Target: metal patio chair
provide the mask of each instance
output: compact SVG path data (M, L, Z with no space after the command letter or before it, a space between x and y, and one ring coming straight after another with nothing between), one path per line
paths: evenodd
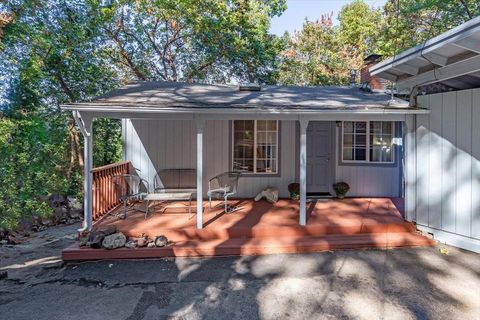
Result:
M209 200L209 204L210 210L212 207L211 202L213 198L219 198L224 200L224 209L225 213L230 213L234 212L238 208L228 207L228 198L237 193L238 181L242 173L238 172L231 171L222 173L214 177L209 180L209 189L207 193Z
M145 197L146 193L141 192L141 186L143 181L144 184L148 193L149 188L149 184L146 180L134 175L128 174L122 174L113 177L112 180L118 197L120 201L123 205L123 219L125 219L128 211L140 211L145 213L145 219L147 214L147 208L143 209L135 208L133 207L129 209L127 204L131 201L136 201L141 200Z

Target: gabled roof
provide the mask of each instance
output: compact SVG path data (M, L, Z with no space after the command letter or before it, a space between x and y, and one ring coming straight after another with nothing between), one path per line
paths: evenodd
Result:
M192 84L176 82L136 82L120 88L90 101L64 105L63 109L67 110L90 111L105 111L140 110L182 112L189 110L196 112L218 110L224 112L241 110L255 112L291 112L300 113L305 111L348 110L354 111L395 109L400 110L412 110L406 101L398 99L391 100L390 96L384 94L363 92L357 88L340 86L301 87L297 86L265 86L259 91L239 91L237 86L225 85Z
M414 87L422 87L437 83L446 90L459 90L480 87L480 16L444 33L375 65L370 68L371 74L396 82L397 90L408 90Z

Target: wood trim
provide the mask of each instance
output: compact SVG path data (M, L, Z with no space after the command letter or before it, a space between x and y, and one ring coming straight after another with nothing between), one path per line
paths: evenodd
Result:
M109 169L117 167L124 164L130 163L130 161L126 160L125 161L121 161L119 162L106 165L94 168L90 171L93 173L106 170Z

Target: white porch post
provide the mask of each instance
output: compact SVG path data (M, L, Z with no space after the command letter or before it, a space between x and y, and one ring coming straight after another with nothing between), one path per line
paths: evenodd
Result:
M195 119L196 127L197 149L197 164L196 168L197 176L197 228L202 230L203 226L203 133L205 124L205 120L201 119Z
M84 215L83 226L78 232L91 231L93 224L93 194L92 190L93 180L92 170L93 164L93 133L92 129L93 125L93 119L90 115L84 114L80 115L79 113L74 111L73 115L84 137Z
M299 224L305 227L306 223L306 149L307 135L306 133L309 120L301 119L299 120L300 126L300 147L299 160L300 168L299 172L300 176L300 211Z

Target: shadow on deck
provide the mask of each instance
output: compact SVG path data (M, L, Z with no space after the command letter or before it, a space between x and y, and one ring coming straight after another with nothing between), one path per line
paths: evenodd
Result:
M429 246L434 244L433 240L424 237L417 233L413 224L404 220L402 215L403 201L389 198L350 198L341 200L335 199L313 200L307 204L307 226L298 225L299 215L298 202L283 199L274 204L263 201L255 202L251 200L234 200L229 204L238 208L234 213L224 214L219 203L212 209L208 209L208 202L205 202L203 218L204 229L196 229L196 214L191 219L186 212L188 203L179 201L165 211L152 209L146 220L142 212L129 212L127 219L118 219L118 210L97 224L96 228L115 225L118 230L129 236L135 237L144 234L151 238L163 234L171 241L171 245L163 248L140 248L132 249L122 248L114 250L79 248L77 244L62 251L64 260L126 259L131 258L153 258L181 256L257 255L279 253L314 252L329 250L367 248L387 248L421 246Z

